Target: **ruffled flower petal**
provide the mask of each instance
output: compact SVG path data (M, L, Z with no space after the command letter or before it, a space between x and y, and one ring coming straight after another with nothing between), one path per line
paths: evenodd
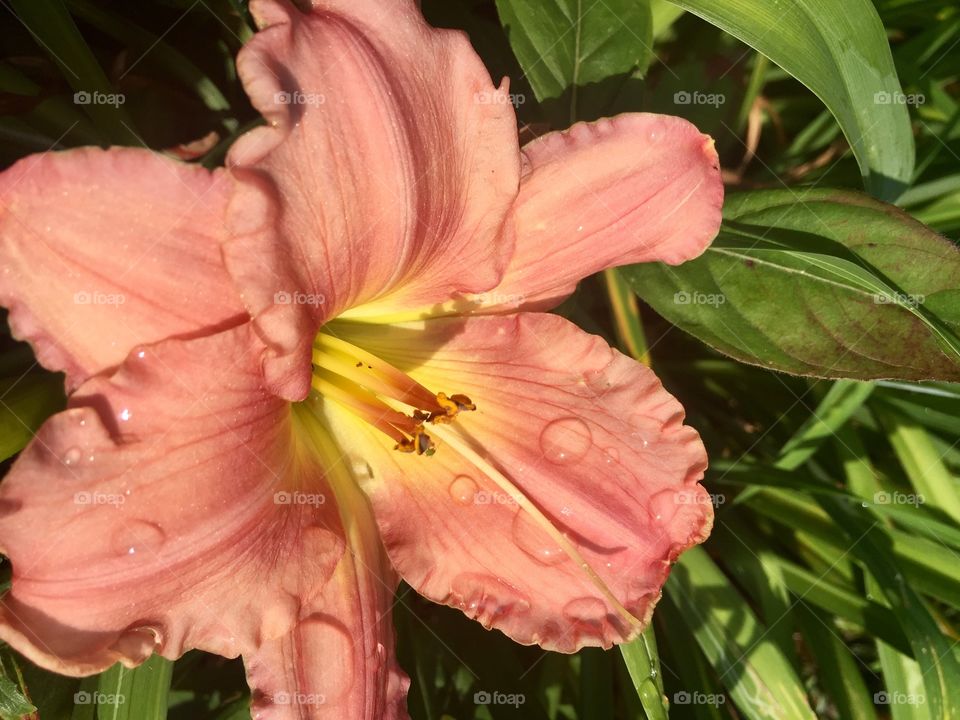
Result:
M504 86L496 89L464 34L428 27L413 0L316 0L312 11L303 14L285 0L261 0L250 5L262 29L238 54L238 72L253 103L270 125L250 131L233 146L227 161L240 184L230 208L232 238L225 248L226 263L274 356L267 364L267 381L288 399L303 399L309 389L309 344L321 323L356 305L375 302L393 309L442 303L452 295L482 291L498 283L510 252L510 236L500 231L518 188L520 166L515 116Z
M676 265L700 255L718 233L724 192L714 142L682 118L651 114L628 114L591 123L578 123L566 131L549 133L523 147L524 175L512 222L517 245L502 282L495 289L471 298L478 312L498 312L523 309L549 309L573 292L579 279L609 267L655 260Z
M0 547L13 565L12 589L0 602L0 637L39 665L61 673L78 675L99 672L117 661L134 666L155 651L172 660L193 647L230 657L249 652L289 634L324 588L344 553L343 528L315 453L307 452L293 429L290 407L263 389L256 340L249 323L213 336L187 341L172 340L136 349L115 374L90 379L71 399L67 410L49 419L0 485Z
M10 326L16 337L30 341L40 362L49 369L66 371L68 389L73 389L90 376L120 364L134 346L177 336L192 336L241 322L247 315L223 266L220 248L230 181L225 174L190 166L142 149L84 149L28 156L0 175L0 305L10 308Z
M401 577L429 599L459 608L488 627L496 627L519 642L570 653L585 645L607 646L631 639L649 619L674 558L709 534L713 515L710 498L698 483L706 466L706 454L696 431L683 424L683 409L650 371L555 315L524 315L438 319L386 329L338 323L337 334L386 360L432 391L467 394L478 410L461 413L452 424L425 426L438 446L434 457L397 453L388 439L341 410L330 421L348 454L367 458L372 470L362 485L370 497L387 552Z
M397 579L384 553L367 502L349 477L338 488L338 500L347 533L349 552L344 553L333 575L318 594L301 613L301 619L287 634L263 643L257 650L244 658L253 698L252 720L343 720L402 720L406 718L406 693L409 682L396 662L391 610Z

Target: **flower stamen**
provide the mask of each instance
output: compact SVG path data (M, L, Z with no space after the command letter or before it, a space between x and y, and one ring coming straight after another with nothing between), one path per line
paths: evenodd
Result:
M404 453L432 456L437 446L425 429L426 424L438 425L452 423L461 412L477 410L474 402L464 394L433 393L402 371L374 355L345 341L321 332L315 340L312 360L314 367L312 388L322 396L340 404L371 425L395 440L394 450Z

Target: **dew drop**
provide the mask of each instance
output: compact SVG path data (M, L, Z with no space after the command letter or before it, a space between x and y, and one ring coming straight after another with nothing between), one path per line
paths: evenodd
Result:
M470 477L466 475L458 475L452 482L449 487L449 493L455 502L462 505L468 505L474 502L478 489L477 483Z
M650 498L649 505L649 511L653 519L660 524L666 524L673 518L677 511L681 495L678 491L671 489L666 489L656 493Z
M576 599L569 602L564 606L562 612L567 618L576 622L597 623L602 622L607 615L607 608L605 603L598 598L589 596Z
M556 540L545 530L535 523L534 519L526 512L521 509L514 517L512 528L514 540L519 548L539 563L547 566L556 565L564 561L568 557Z
M161 649L163 641L163 634L158 628L147 626L127 628L120 636L110 649L136 663L142 662L155 652Z
M148 554L157 552L166 540L166 536L160 526L152 522L140 520L128 521L116 531L112 539L112 546L115 553L122 556L134 556L144 553Z
M294 631L299 638L310 638L310 642L303 642L301 662L303 667L323 667L330 662L330 658L336 658L342 667L353 668L356 654L354 640L343 624L327 614L316 613L302 620ZM322 696L325 703L335 705L344 697L349 696L353 684L351 679L345 682L322 684L313 689L318 698ZM347 678L353 678L349 673Z
M132 415L131 411L127 408L124 408L119 414L119 420L123 422L129 421Z
M296 624L300 609L300 601L292 595L285 595L264 610L261 620L259 633L261 642L274 640L288 634L292 627Z
M604 450L605 458L605 462L607 465L611 465L619 463L620 457L619 451L615 448L611 447Z
M544 428L539 439L541 451L547 460L556 464L571 464L583 459L593 444L591 431L584 421L575 417L565 417L551 422Z
M526 595L502 579L479 573L464 573L455 577L451 583L450 597L456 605L469 616L477 620L486 627L492 625L494 621L511 614L523 614L530 610L531 605Z
M62 458L62 463L67 466L77 465L81 461L83 453L79 447L70 447L64 454Z

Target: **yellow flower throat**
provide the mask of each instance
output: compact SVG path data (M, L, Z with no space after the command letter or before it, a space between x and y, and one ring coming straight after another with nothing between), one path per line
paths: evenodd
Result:
M322 331L314 340L312 388L324 397L340 404L395 440L394 449L400 452L431 456L437 447L425 428L429 425L439 425L453 422L461 412L476 410L476 405L464 394L433 393L408 375L380 358L346 341Z

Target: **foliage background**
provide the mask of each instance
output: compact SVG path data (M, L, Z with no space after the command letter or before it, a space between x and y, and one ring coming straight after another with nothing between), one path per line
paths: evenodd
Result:
M954 241L939 239L914 221L954 238L960 230L960 11L951 0L676 0L423 0L424 13L435 25L465 29L495 77L510 76L524 138L618 111L643 110L686 116L716 139L731 194L724 233L707 256L678 269L637 267L587 280L560 312L654 366L703 436L713 463L706 482L717 503L716 531L702 549L689 552L676 566L650 632L623 652L591 650L567 657L520 646L400 587L396 612L401 662L411 677L410 713L419 719L784 718L938 720L960 716L960 554L960 384L960 340L960 267ZM87 144L118 144L166 149L208 137L194 161L216 167L235 136L259 121L237 81L232 59L253 28L240 0L0 0L0 164L33 153ZM108 718L248 719L248 693L239 663L192 652L174 664L155 658L136 672L117 668L84 681L51 676L5 647L0 653L0 718L17 718L35 708L43 720ZM63 404L58 377L38 369L28 347L11 340L4 323L0 344L0 453L5 469L43 419ZM100 707L75 702L76 692L123 693L127 703ZM477 703L478 691L523 695L521 707ZM117 107L76 102L82 92L123 95ZM869 192L910 215L832 189Z

